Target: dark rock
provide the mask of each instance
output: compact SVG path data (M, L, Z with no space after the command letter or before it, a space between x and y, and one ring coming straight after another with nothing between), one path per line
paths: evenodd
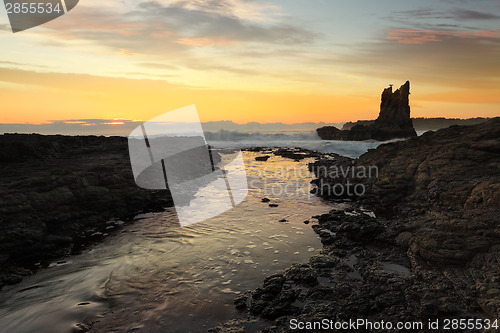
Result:
M90 331L90 327L87 325L83 323L78 323L74 325L72 332L86 332Z
M287 158L292 159L296 161L298 161L308 157L307 155L299 151L297 152L293 150L286 148L280 148L276 151L274 151L274 153L276 156L280 156L284 158Z
M280 148L278 149L273 151L273 154L280 157L292 159L296 161L298 161L302 160L306 158L319 158L321 155L321 153L301 148Z
M130 219L137 214L146 211L159 211L173 204L169 191L148 191L136 186L132 173L128 153L127 138L121 137L75 136L53 136L14 134L0 135L0 182L2 188L0 192L0 253L4 273L11 266L33 267L34 263L46 263L56 258L78 251L89 243L88 236L99 233L103 235L110 218ZM9 277L7 282L18 281L17 277Z
M289 222L285 219L280 219L279 222Z
M328 255L321 254L317 254L313 256L309 260L311 267L316 268L329 268L337 266L338 260L336 257Z
M72 244L73 242L73 238L70 236L63 236L53 235L49 234L51 235L47 235L44 240L47 243L53 243L57 245L65 245Z
M359 123L346 130L340 130L332 126L323 127L316 130L321 139L328 140L336 140L359 141L372 139L382 141L397 138L402 138L415 137L416 133L410 117L409 95L410 85L409 80L393 93L392 85L383 91L381 99L380 112L378 118L373 122L363 124Z
M253 323L249 324L248 320L231 320L221 325L220 325L216 327L208 329L207 333L243 333L248 332L246 328L247 324L248 325L254 326Z
M285 279L293 281L297 283L308 286L313 286L318 284L317 276L316 272L312 269L310 265L306 264L296 264L291 267L285 271Z
M261 202L265 203L270 202L270 199L266 198L262 198L261 201Z
M347 122L343 125L341 130L345 131L348 130L352 129L354 126L359 125L367 126L368 125L372 125L374 122L374 120L359 120L355 122Z
M235 307L239 310L244 309L247 307L248 295L246 294L242 294L244 295L241 295L235 299L234 300Z
M441 117L431 118L424 118L420 117L418 118L412 118L413 127L417 131L422 131L437 130L448 127L456 125L474 125L484 123L492 118L485 118L479 117L467 119L453 118L445 118ZM359 120L355 122L348 122L343 125L342 130L348 130L352 129L355 125L361 125L365 126L374 124L374 120Z
M277 207L280 205L276 204L269 204L269 207Z
M334 126L326 126L319 128L316 130L319 137L324 140L342 140L343 136L343 134L341 130Z
M412 130L412 136L416 136L410 116L409 96L410 92L410 81L405 81L407 82L394 92L392 90L392 86L383 90L380 108L380 113L374 124L377 127L383 129L387 128L387 130L395 129L408 130L406 129Z
M241 149L245 151L256 152L260 152L264 150L267 150L267 148L263 147L251 147L247 148Z
M7 285L11 285L16 284L22 281L23 277L19 275L15 274L6 274L6 275L2 277L2 280L3 284Z
M255 160L258 161L266 161L271 157L267 155L264 156L259 156L255 157Z
M265 279L263 285L259 288L252 292L250 296L250 301L249 309L251 313L256 314L261 314L265 312L264 318L276 317L280 314L278 313L282 307L277 300L277 296L281 294L282 289L285 278L279 274L275 274ZM279 309L276 309L277 306Z

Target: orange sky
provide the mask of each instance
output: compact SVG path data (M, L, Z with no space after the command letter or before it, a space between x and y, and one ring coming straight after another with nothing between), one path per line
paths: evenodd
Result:
M19 81L0 91L0 98L3 102L2 122L7 123L19 122L42 123L49 120L100 118L108 119L121 118L135 120L147 120L159 114L191 104L196 104L202 121L223 120L228 119L238 123L244 123L257 120L263 122L283 122L291 123L311 121L307 115L313 115L316 121L332 119L347 119L363 117L377 117L378 96L369 99L357 96L339 96L317 93L270 92L238 90L197 88L170 84L163 81L99 77L87 75L29 73L17 70L0 69L2 77L14 77ZM27 99L26 87L22 86L23 76L28 76L32 85L29 89L29 98ZM330 110L339 110L333 118Z
M500 117L500 31L497 23L500 16L500 8L495 2L486 0L461 6L427 1L418 4L382 2L378 7L367 1L365 6L312 1L306 6L297 2L224 0L216 9L207 1L181 3L167 0L138 4L132 1L110 1L104 6L98 0L86 0L66 15L42 26L14 34L9 31L5 12L0 18L0 41L3 50L0 59L0 123L39 123L70 119L113 119L147 120L159 114L195 103L202 121L231 120L235 122L338 122L377 118L381 91L391 83L397 87L407 80L411 81L411 104L413 117Z

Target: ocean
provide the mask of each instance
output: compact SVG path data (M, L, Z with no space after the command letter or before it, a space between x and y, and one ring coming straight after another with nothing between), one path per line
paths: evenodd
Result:
M205 132L205 138L208 144L216 148L241 148L262 147L277 148L281 147L286 148L300 148L318 151L324 153L334 153L352 158L356 158L365 153L370 149L374 149L381 144L400 140L396 139L382 142L374 140L358 141L349 141L321 140L315 131L271 131L249 132L221 130L217 132ZM421 135L423 131L416 134Z

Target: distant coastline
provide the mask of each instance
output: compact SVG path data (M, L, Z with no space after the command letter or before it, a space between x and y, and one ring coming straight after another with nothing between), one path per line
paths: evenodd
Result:
M459 118L450 118L438 117L432 118L418 117L416 118L412 118L413 126L416 131L435 130L452 126L457 125L475 125L489 120L492 118L487 118L479 117L463 119ZM358 125L368 125L374 122L374 120L359 120L355 122L348 122L343 125L341 129L344 130L350 130L353 126Z
M57 121L41 124L0 124L0 134L9 133L35 133L47 135L57 134L66 135L92 135L115 136L128 136L133 129L137 127L138 121L122 120L118 122L111 119L82 119L78 120ZM227 121L213 121L201 123L206 132L230 131L247 133L256 132L279 132L302 131L315 131L316 128L324 126L334 126L340 129L349 129L356 124L369 124L374 120L359 120L355 122L342 122L336 123L316 122L307 122L290 124L280 123L267 123L251 122L244 124L239 124L229 120ZM481 117L464 119L438 117L436 118L412 118L414 127L416 131L435 130L455 125L473 125L484 122L490 119Z

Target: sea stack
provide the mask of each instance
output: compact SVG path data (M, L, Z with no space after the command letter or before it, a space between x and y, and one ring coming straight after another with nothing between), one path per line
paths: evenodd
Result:
M385 129L389 132L391 131L395 131L396 137L407 137L416 136L416 133L413 127L412 120L410 116L409 96L410 92L410 81L405 81L407 82L394 92L392 92L392 85L384 90L381 99L380 112L378 117L375 121L374 126L382 130Z
M381 98L380 111L378 118L372 124L364 125L355 125L349 130L340 130L332 126L323 127L316 130L318 134L323 140L336 140L359 141L372 139L381 141L388 140L395 138L404 138L415 137L416 135L410 116L409 96L410 92L410 82L406 81L400 88L393 92L391 86L383 90Z

